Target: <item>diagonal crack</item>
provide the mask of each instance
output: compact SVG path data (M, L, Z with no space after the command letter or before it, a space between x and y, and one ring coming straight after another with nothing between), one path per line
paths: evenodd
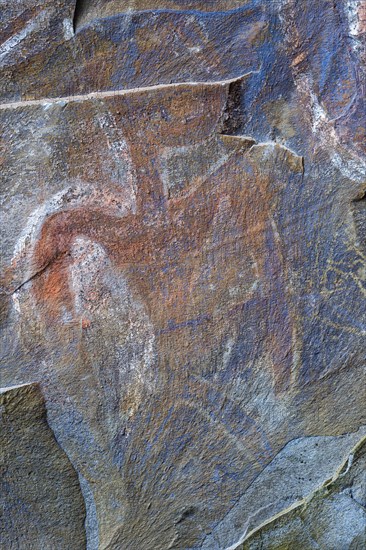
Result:
M10 296L14 295L18 291L29 282L35 279L41 275L55 262L60 258L65 255L70 256L70 252L63 252L53 257L45 264L41 267L35 272L31 274L28 278L17 285L14 289L8 291L2 288L2 292Z

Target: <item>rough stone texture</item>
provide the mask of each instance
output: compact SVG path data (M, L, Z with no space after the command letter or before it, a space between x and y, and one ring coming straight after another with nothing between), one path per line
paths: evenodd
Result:
M79 484L78 477L69 460L57 443L51 430L47 423L45 405L39 388L35 383L16 387L0 389L0 430L1 468L0 499L1 503L0 528L0 547L5 550L15 549L76 550L85 548L85 507Z
M273 550L299 548L303 550L323 549L336 550L345 548L355 550L361 550L366 547L366 438L349 455L348 460L334 477L292 510L284 513L254 533L243 545L239 546L237 550L257 550L264 549Z
M212 0L147 0L77 0L75 7L74 18L74 28L78 29L82 26L96 19L116 15L123 13L131 13L150 10L165 10L188 11L209 12L228 11L233 9L242 7L246 2L242 0L226 0L222 1Z
M365 428L356 433L345 436L333 437L310 437L293 440L284 447L267 467L261 472L238 502L232 509L216 526L204 542L202 549L240 547L239 543L247 538L249 534L258 529L255 539L260 541L263 532L260 528L261 523L277 515L290 508L298 507L320 488L323 482L331 476L337 476L343 460L355 457L354 453L349 451L354 443L364 440ZM364 494L366 470L362 470L365 460L360 458L357 468L358 481L354 483L359 495ZM304 548L295 537L292 541L288 536L289 549L296 548ZM273 537L271 533L261 548L267 548L268 541ZM346 548L339 537L339 544L333 548ZM363 517L362 513L357 519L357 523L362 526ZM344 527L339 523L339 536ZM330 521L338 522L337 518L330 517ZM232 544L235 534L237 544ZM280 542L273 536L274 543ZM353 466L352 474L356 472ZM350 524L351 532L354 527ZM276 548L283 548L279 544ZM295 513L296 519L299 514Z
M365 364L365 196L366 192L364 82L364 6L360 1L318 0L184 2L174 1L111 2L62 0L1 1L5 24L0 48L2 151L2 303L2 385L39 381L46 401L48 423L78 473L86 505L88 549L218 549L238 547L248 532L305 497L330 478L364 433L366 403ZM331 531L327 542L342 550L353 547ZM343 508L357 524L358 513L348 501ZM332 517L331 504L322 513Z

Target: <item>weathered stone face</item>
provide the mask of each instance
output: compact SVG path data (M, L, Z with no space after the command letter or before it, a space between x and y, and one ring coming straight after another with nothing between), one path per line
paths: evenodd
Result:
M365 118L362 106L362 23L358 3L298 2L187 2L184 10L180 2L44 2L41 7L31 0L18 4L3 2L6 25L0 56L5 81L1 105L3 222L2 227L2 386L39 381L45 398L49 425L79 475L86 503L88 548L234 548L244 542L245 534L318 488L334 472L364 433L365 387L362 376L365 342L365 166L362 150Z
M299 502L289 510L285 510L271 522L266 524L249 536L247 542L237 548L243 550L254 550L264 548L273 549L297 547L304 549L315 549L320 547L335 548L352 548L356 549L365 547L366 541L366 485L365 470L366 466L365 451L365 437L350 453L348 459L330 480L307 497L307 499Z
M0 394L1 418L1 433L0 437L1 447L1 514L0 531L2 548L42 548L49 550L56 548L67 550L71 548L84 548L86 540L84 526L85 508L77 474L64 453L58 445L47 423L44 402L38 386L33 384L3 389Z

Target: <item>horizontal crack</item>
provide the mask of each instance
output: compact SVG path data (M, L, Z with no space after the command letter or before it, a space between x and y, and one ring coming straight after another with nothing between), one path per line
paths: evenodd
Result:
M143 92L171 88L198 87L208 87L229 86L234 83L239 82L247 76L258 73L258 71L250 71L233 79L208 82L194 81L196 82L184 82L164 84L119 90L112 90L91 92L86 94L79 94L68 96L46 98L25 100L21 101L4 103L0 104L0 110L15 109L20 107L24 107L41 105L56 104L60 102L72 103L73 102L86 101L92 99L97 99L110 98Z

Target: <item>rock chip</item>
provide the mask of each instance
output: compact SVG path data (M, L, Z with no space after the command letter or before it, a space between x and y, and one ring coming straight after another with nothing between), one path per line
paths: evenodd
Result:
M39 387L36 383L6 388L2 388L0 394L1 420L0 445L1 451L1 520L0 524L1 548L10 549L81 550L86 547L85 520L85 508L77 474L63 450L59 446L47 422L45 404Z

